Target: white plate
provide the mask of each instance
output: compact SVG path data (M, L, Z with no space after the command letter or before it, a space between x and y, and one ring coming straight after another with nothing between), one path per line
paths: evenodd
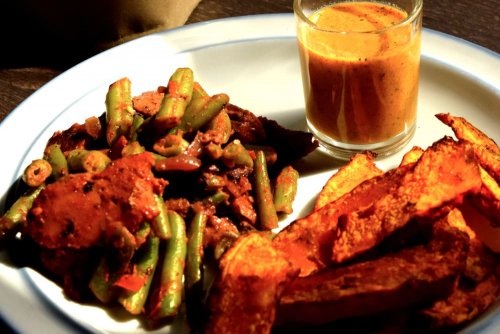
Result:
M303 100L296 45L294 22L291 14L240 17L195 24L141 38L114 48L84 62L55 78L26 100L0 124L0 140L3 158L1 166L0 189L3 205L7 191L31 160L39 157L47 140L54 131L64 129L93 115L100 115L104 110L104 99L108 85L124 75L131 79L134 94L165 85L170 75L177 67L188 66L193 69L197 80L211 93L226 92L235 104L271 118L290 128L304 129ZM408 148L414 145L425 147L452 131L433 117L436 113L447 112L467 118L500 143L500 80L499 76L500 60L498 54L456 38L424 29L422 45L422 66L417 133ZM75 333L85 331L100 333L123 333L144 331L137 321L121 318L109 310L83 305L66 300L58 287L31 270L14 268L8 262L0 251L0 315L20 333ZM294 213L282 224L286 224L309 209L316 194L338 164L319 153L313 153L301 164L302 172ZM492 333L500 331L500 308L496 308L467 330L473 332ZM383 169L395 166L401 159L402 153L378 162Z

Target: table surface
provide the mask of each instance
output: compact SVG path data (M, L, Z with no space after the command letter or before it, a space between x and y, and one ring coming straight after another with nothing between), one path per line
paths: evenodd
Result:
M53 44L40 38L33 39L34 32L27 29L9 31L3 50L0 54L0 122L20 103L44 84L61 73L98 52L89 48L83 49L73 46ZM500 54L500 16L497 11L500 6L500 0L424 0L424 8L423 23L424 27L446 33L463 39L489 49ZM202 0L198 6L193 12L186 24L228 17L258 14L292 12L292 0L254 0L250 1L232 0Z

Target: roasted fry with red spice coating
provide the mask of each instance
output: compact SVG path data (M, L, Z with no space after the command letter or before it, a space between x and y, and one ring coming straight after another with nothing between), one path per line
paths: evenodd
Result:
M497 299L500 288L500 279L493 274L488 276L485 280L472 287L460 286L446 299L436 301L430 308L425 309L420 312L428 328L435 329L457 326L467 323L488 309Z
M466 221L468 226L473 230L477 237L483 243L492 251L500 255L500 228L492 226L491 221L486 217L474 206L466 199L462 204L458 206Z
M470 228L471 218L468 212L463 216L462 211L467 211L462 205L459 210L454 208L448 215L455 226L468 234L470 239L469 251L467 255L466 264L462 274L462 278L458 281L456 287L448 297L434 301L432 305L423 309L418 312L421 317L420 321L428 328L435 329L446 327L452 327L462 325L478 316L491 306L497 299L500 288L500 280L497 275L497 268L500 263L498 257L491 252L479 238L475 232Z
M447 214L448 221L452 226L466 233L469 237L469 249L467 255L466 265L462 274L470 282L478 282L482 281L495 272L498 264L498 260L495 255L490 251L480 239L475 232L469 225L464 216L461 210L462 206L459 208L454 208Z
M220 262L220 272L214 283L213 289L209 297L209 318L204 332L208 334L214 333L225 334L270 333L275 317L276 307L280 296L286 284L297 275L297 270L293 269L282 253L274 249L267 235L259 232L250 232L241 236L224 255Z
M420 158L424 151L421 147L415 146L405 153L400 163L400 167L401 166L408 164L417 162L419 158Z
M341 218L332 248L332 260L336 263L347 261L379 244L387 237L396 231L405 227L411 219L424 216L429 218L445 204L460 203L465 195L479 191L481 184L479 169L470 146L465 142L457 143L450 138L445 137L428 148L414 166L413 171L405 176L401 184L394 193L389 194L373 203L370 207L349 213Z
M381 175L372 178L362 183L343 196L302 218L296 220L279 232L273 240L275 247L285 252L292 263L301 269L300 276L305 276L324 268L332 263L331 258L331 248L339 217L355 210L366 207L383 197L395 191L403 178L411 170L412 164L391 170Z
M451 127L457 138L472 144L472 146L481 166L494 178L496 182L500 183L500 149L494 141L464 118L442 113L435 116L445 124Z
M277 318L277 323L288 326L325 324L343 318L372 315L383 311L396 310L407 307L420 305L449 295L454 287L456 279L464 268L467 254L469 240L467 234L452 226L448 221L448 216L434 224L431 239L427 244L406 248L395 253L391 253L375 259L343 267L328 269L313 275L296 279L287 286L280 300Z
M339 198L350 191L361 183L369 179L382 174L384 172L376 166L373 160L374 156L369 153L359 153L352 157L348 163L339 169L336 173L331 176L320 192L316 200L314 210L316 210L322 207L326 204Z
M481 190L477 193L467 197L466 200L470 202L480 213L489 219L489 222L493 227L498 228L500 227L500 187L490 174L485 171L481 166L480 168L480 172L482 183Z

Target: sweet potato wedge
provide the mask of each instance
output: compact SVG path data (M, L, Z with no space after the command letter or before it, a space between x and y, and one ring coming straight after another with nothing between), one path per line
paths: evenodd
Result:
M466 263L462 276L470 282L480 282L486 279L491 274L495 273L498 264L498 260L491 250L487 248L474 230L470 226L462 212L463 206L459 206L461 207L452 209L448 214L448 222L454 227L464 232L468 235L470 240Z
M358 209L368 207L374 202L395 191L406 174L412 170L412 164L393 169L381 175L372 178L362 183L345 195L302 218L297 219L277 234L273 240L273 245L287 254L290 261L301 270L300 276L305 276L322 269L331 264L331 247L336 230L339 217Z
M437 118L445 124L451 127L456 137L460 140L468 142L472 144L475 153L482 167L494 178L497 183L500 183L500 149L494 140L493 140L484 133L478 129L464 118L463 117L453 116L450 114L441 113L436 115Z
M376 176L380 175L384 172L376 166L373 160L374 158L373 154L367 153L360 153L353 156L347 164L342 167L330 177L320 192L316 200L314 210L316 210L333 201L339 198L350 191L361 183Z
M422 316L419 322L431 329L436 329L461 325L466 323L473 319L485 311L495 302L500 291L500 280L495 274L491 274L484 280L473 286L459 285L448 298L437 301L430 307L421 311L420 314Z
M488 218L491 225L496 228L500 228L500 187L498 184L488 172L481 167L480 172L482 183L481 189L479 193L469 196L466 200L470 202L481 214Z
M466 194L478 192L481 186L479 168L469 144L455 141L449 137L444 137L426 150L415 165L411 173L406 174L400 185L395 191L380 198L367 208L351 212L340 218L332 248L332 260L336 263L341 263L347 261L379 244L388 236L406 226L411 219L418 217L430 217L440 209L444 204L460 203Z
M492 251L500 255L500 228L492 226L491 221L486 217L478 210L476 206L472 205L470 201L466 200L459 207L466 221L468 226L473 230L479 240L480 240Z
M401 250L373 260L357 263L344 267L329 269L307 277L299 277L289 284L281 298L277 318L277 324L296 325L320 325L344 318L372 315L380 312L416 306L447 296L452 292L457 278L465 266L469 239L467 234L452 226L448 220L454 218L446 216L434 224L431 238L428 243Z
M400 167L408 164L417 162L420 158L424 151L425 150L418 146L413 146L409 151L405 153L400 163Z
M250 232L241 236L224 255L220 262L220 273L215 281L208 300L210 314L204 333L232 334L239 333L266 333L270 332L275 319L275 312L279 298L286 284L298 274L298 270L294 269L281 253L273 248L268 236L258 232Z

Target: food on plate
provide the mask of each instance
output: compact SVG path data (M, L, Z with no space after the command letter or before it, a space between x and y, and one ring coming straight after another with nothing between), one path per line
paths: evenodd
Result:
M215 281L208 300L208 323L205 328L205 333L266 333L270 332L274 324L277 304L285 287L298 273L298 269L293 268L282 253L274 248L269 237L261 232L252 232L241 236L224 255L219 264L220 272Z
M481 131L468 122L464 117L454 116L448 113L442 113L436 115L437 118L447 125L451 127L456 136L459 140L467 142L471 144L481 166L494 178L497 183L500 182L500 149L494 141Z
M13 199L0 221L0 237L4 244L18 243L28 245L31 252L27 263L60 285L68 298L82 302L98 302L109 305L120 305L132 315L141 315L154 326L177 317L186 298L190 305L198 305L204 294L204 269L208 262L218 260L238 237L252 231L268 231L277 226L280 213L291 213L299 176L292 163L313 151L318 145L311 134L284 128L276 122L256 115L231 103L227 94L209 95L195 79L193 71L188 67L176 69L165 86L133 96L131 80L125 77L110 84L104 103L106 111L55 133L48 139L42 157L29 164L22 175L18 197Z
M332 259L332 245L340 218L357 209L366 207L383 197L395 191L400 181L412 166L403 166L386 172L380 175L368 179L361 183L351 191L344 194L337 199L293 222L276 235L273 241L275 247L282 250L289 255L290 261L301 268L300 276L308 275L333 264Z
M300 268L300 273L286 285L274 309L266 316L277 313L272 331L278 333L319 331L324 332L400 333L445 332L458 330L486 311L497 301L500 294L499 263L500 248L496 248L482 228L496 228L478 209L478 204L470 199L482 192L490 174L484 169L473 145L469 142L445 136L427 148L413 147L404 157L398 166L375 176L364 172L374 166L369 156L359 156L330 177L321 191L333 189L332 201L312 210L309 214L296 220L276 234L271 242L273 249L284 255L293 268ZM354 173L357 167L366 178L353 187L344 187L346 171ZM266 262L265 258L251 262L255 267L265 266ZM491 205L497 200L494 196L485 196L484 200ZM251 324L238 323L238 327L250 328ZM245 312L261 312L248 307ZM246 319L252 319L252 314L245 314ZM231 327L222 332L231 333ZM262 297L267 291L260 291Z
M278 324L289 326L321 325L338 319L371 315L385 311L394 311L416 305L424 305L430 301L447 297L453 289L457 278L465 266L468 244L468 236L447 221L452 218L448 216L434 223L429 240L420 245L406 248L384 256L342 267L333 267L314 274L296 279L286 286L279 302L278 313Z
M406 165L408 164L417 162L419 158L420 158L424 151L421 147L418 146L414 146L408 151L404 154L402 159L400 163L400 166Z
M102 244L109 235L113 234L111 223L123 226L128 232L135 234L140 228L144 221L150 221L159 215L159 208L154 196L163 192L167 182L154 176L151 170L155 160L151 154L142 153L115 160L109 167L98 173L74 173L60 179L56 182L48 184L35 200L30 211L28 221L23 232L30 236L39 245L50 249L63 248L70 248L79 249Z
M383 173L383 171L377 167L373 160L374 159L374 155L368 152L366 153L360 153L353 156L346 165L342 166L335 174L333 174L323 187L317 197L314 208L316 210L322 207L326 204L335 200L351 190L362 182L379 175Z
M274 199L274 207L278 213L282 212L288 214L293 212L293 205L297 192L297 184L299 176L299 172L291 166L284 167L275 180L273 201Z
M457 287L447 299L436 301L432 306L421 311L421 318L424 323L428 323L428 327L433 329L444 328L450 328L464 324L472 320L480 315L484 312L498 299L498 295L500 291L500 281L497 275L493 274L488 276L485 280L478 283L471 288L466 284L462 284Z
M455 227L467 233L470 239L468 252L464 270L462 274L463 279L458 280L455 289L446 298L437 300L430 306L424 309L419 312L420 320L428 324L428 328L439 328L456 326L471 320L483 312L496 301L500 292L500 282L497 271L498 260L494 254L485 245L468 225L462 214L462 210L454 209L449 214L455 223Z
M401 333L458 329L489 309L500 295L500 244L498 236L499 187L495 175L496 144L462 118L457 139L446 136L426 148L412 147L396 167L382 172L371 152L359 153L325 182L311 211L280 230L276 229L281 215L293 212L299 174L293 163L319 147L309 133L286 129L275 122L230 103L226 94L209 95L194 78L190 69L181 67L173 75L167 86L132 97L131 81L123 78L110 85L106 100L106 112L53 134L47 143L42 158L33 160L20 178L18 196L12 199L0 222L1 246L14 246L10 254L60 284L67 297L78 302L120 306L132 315L143 318L145 326L160 326L185 316L193 332L220 333L259 333L318 330L361 331L390 328ZM360 328L358 319L377 319L375 328ZM438 119L453 120L454 116L439 114Z
M481 184L478 165L472 158L473 154L467 145L454 142L451 138L444 138L436 143L426 150L412 168L401 180L395 191L386 195L364 208L348 213L339 219L339 223L333 243L332 258L335 263L340 263L347 261L381 243L386 237L407 226L412 220L422 217L431 217L441 214L443 204L451 205L460 203L466 194L479 191Z

